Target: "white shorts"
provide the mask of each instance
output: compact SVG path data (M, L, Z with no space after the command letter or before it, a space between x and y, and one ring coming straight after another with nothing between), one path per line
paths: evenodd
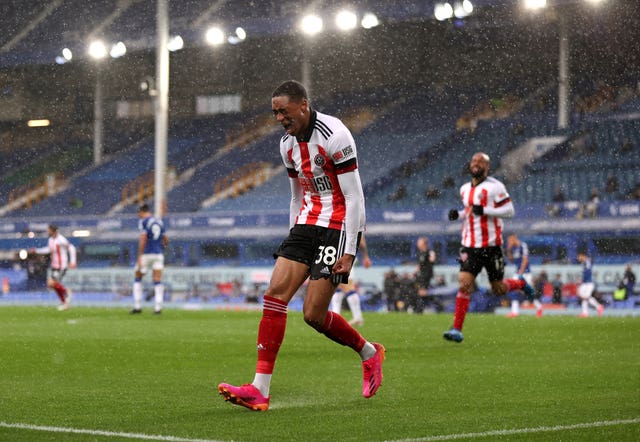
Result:
M149 269L156 270L164 270L164 254L142 254L140 262L141 260L140 267L136 266L135 271L143 274L147 273Z
M591 282L587 283L581 283L578 288L578 296L582 299L589 299L592 295L595 289L595 283Z

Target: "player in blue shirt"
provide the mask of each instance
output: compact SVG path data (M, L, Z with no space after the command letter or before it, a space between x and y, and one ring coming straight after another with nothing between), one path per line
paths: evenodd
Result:
M595 289L595 284L593 280L592 267L593 266L591 258L582 252L577 254L577 260L582 266L582 277L581 282L578 288L578 294L581 299L581 310L580 317L588 317L589 313L588 306L591 305L596 309L599 316L603 315L604 306L597 301L593 296Z
M520 240L516 234L512 234L507 237L507 249L506 251L509 261L515 265L516 271L515 278L524 278L530 286L533 286L532 276L529 261L529 251L528 246L525 241ZM508 294L511 296L511 312L506 316L511 317L515 317L519 316L520 302L520 293L513 291ZM533 303L536 309L536 315L538 318L542 316L543 312L542 304L539 299L541 293L535 292L531 295L525 294L527 300Z
M139 207L138 212L139 221L137 226L140 233L138 245L138 252L135 270L135 277L133 287L133 292L134 306L130 313L135 315L141 313L141 306L143 290L142 283L142 278L151 268L154 287L155 305L154 314L161 314L164 294L164 287L162 283L162 274L164 267L164 250L168 242L168 240L162 220L153 216L148 205L144 204Z

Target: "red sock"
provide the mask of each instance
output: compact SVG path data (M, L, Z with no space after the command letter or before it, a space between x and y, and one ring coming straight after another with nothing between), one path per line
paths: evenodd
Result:
M263 304L263 314L259 326L257 344L258 354L258 358L256 366L256 373L267 374L272 374L279 349L283 341L286 327L287 313L287 303L271 296L265 296Z
M506 286L507 287L507 291L520 290L525 286L525 280L517 279L504 279L503 282Z
M65 296L66 290L64 286L59 282L55 282L54 286L53 284L53 289L54 289L61 302L64 303L65 301Z
M470 294L459 291L456 298L455 310L453 327L459 330L463 330L462 329L466 314L468 310L470 302Z
M329 311L325 319L322 329L322 333L330 339L342 345L348 346L357 352L361 351L366 341L359 332L352 327L342 316L336 313Z

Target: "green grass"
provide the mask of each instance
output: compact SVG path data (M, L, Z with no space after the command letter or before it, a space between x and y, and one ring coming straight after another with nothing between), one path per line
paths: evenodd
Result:
M348 348L339 346L305 325L299 312L291 312L271 387L271 410L261 414L225 403L214 388L219 382L244 383L253 380L256 334L260 313L165 310L162 316L152 316L148 310L139 316L130 316L125 309L76 308L64 313L48 307L4 307L0 309L0 423L107 431L115 435L79 434L0 427L0 440L23 441L125 441L120 433L159 435L176 438L247 441L317 441L454 440L435 436L488 433L454 438L458 440L573 441L640 441L640 318L609 317L582 319L564 316L507 318L491 315L468 315L464 344L445 342L440 335L450 325L451 315L368 314L362 335L387 346L384 383L375 398L362 399L360 359ZM633 420L610 425L570 428L573 424ZM499 430L533 429L529 432L494 433ZM543 428L562 426L553 432Z

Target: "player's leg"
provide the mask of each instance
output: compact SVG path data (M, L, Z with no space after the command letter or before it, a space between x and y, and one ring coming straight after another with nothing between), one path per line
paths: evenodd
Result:
M358 291L354 289L347 293L347 302L350 308L352 314L352 318L350 321L351 325L364 325L364 320L362 312L360 298Z
M258 327L256 372L252 383L239 386L235 386L225 383L219 384L218 389L225 399L235 404L244 406L253 410L264 411L268 409L270 397L270 383L278 352L284 338L287 318L287 306L293 296L308 276L308 265L279 256L276 261L269 286L264 295L262 317Z
M591 296L591 292L592 292L590 284L583 283L578 286L578 295L581 300L581 310L580 317L588 317L589 315L588 309L589 303L589 299Z
M57 269L52 269L50 276L47 281L47 287L54 290L59 299L61 303L58 307L59 310L68 310L68 293L66 288L62 285L61 281L63 273Z
M342 303L345 296L345 291L342 284L338 286L338 287L332 297L330 305L330 310L336 313L340 313L341 311Z
M463 338L461 333L469 306L475 278L474 274L467 271L459 271L459 289L456 298L452 331L446 332L444 337L449 340L461 342Z
M129 313L136 314L141 312L143 292L142 278L146 273L148 269L146 255L142 255L140 261L140 265L136 264L134 271L134 280L132 288L133 308Z
M333 291L334 283L329 279L322 278L310 280L303 308L305 322L335 342L351 348L359 354L363 364L363 387L362 392L363 396L369 398L375 394L382 382L382 364L385 354L385 348L380 344L369 342L339 314L328 311L328 301Z
M152 266L152 275L154 287L154 296L155 300L154 313L159 314L162 310L164 298L164 286L162 282L162 274L164 267L164 256L161 254L157 254L154 258Z

